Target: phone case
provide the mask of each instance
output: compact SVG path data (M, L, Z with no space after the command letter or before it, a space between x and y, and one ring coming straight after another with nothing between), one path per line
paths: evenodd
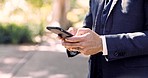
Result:
M47 27L47 29L56 34L63 38L70 37L74 36L70 33L59 27Z

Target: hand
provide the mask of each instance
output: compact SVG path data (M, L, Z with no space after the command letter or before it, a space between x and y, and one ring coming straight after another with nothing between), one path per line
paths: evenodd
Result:
M70 34L75 35L77 31L77 29L76 28L70 27L67 32L72 33ZM56 37L61 40L65 40L65 38L63 38L59 35Z
M87 28L80 28L76 30L70 29L72 31L69 33L73 32L74 36L69 38L66 38L62 43L62 45L66 47L68 49L75 49L79 48L79 51L84 54L87 55L92 55L97 54L97 53L102 51L103 50L102 41L102 40L98 34L97 34L93 31Z
M72 34L72 35L76 35L77 31L77 29L72 27L71 27L66 31L68 32ZM78 48L66 48L70 51L78 51ZM64 42L65 42L65 38L63 38L58 35L58 38Z

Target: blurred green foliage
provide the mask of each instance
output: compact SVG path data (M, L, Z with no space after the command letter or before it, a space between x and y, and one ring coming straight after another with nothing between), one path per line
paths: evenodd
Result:
M51 5L51 0L15 0L17 1L9 0L0 0L0 15L1 13L0 20L0 44L13 44L30 43L40 43L34 39L38 36L39 36L41 40L41 38L43 35L45 31L45 27L47 24L47 20L46 20L48 15L51 10L50 11Z
M52 10L53 0L0 0L0 45L1 43L3 44L10 43L14 44L27 43L36 43L35 38L39 36L40 38L44 35L45 31L46 25L48 25L47 17L48 19L51 13L52 15ZM83 2L88 2L88 0L84 1L78 0L70 0L70 4L67 15L67 19L72 23L72 26L80 26L80 25L83 21L85 14L88 10L89 9L85 6L88 4Z
M25 0L34 6L35 7L41 7L46 4L51 4L52 0Z
M15 24L11 23L13 24L0 24L0 43L5 44L11 43L14 44L29 43L34 43L33 37L37 35L38 34L42 35L43 33L40 32L42 31L35 29L33 30L37 30L36 31L30 30L32 29L28 27L30 26L24 25L19 25Z
M70 10L67 14L67 19L71 22L74 27L78 27L78 28L83 26L83 22L87 12L88 12L89 2L89 0L71 0L70 5L71 5Z

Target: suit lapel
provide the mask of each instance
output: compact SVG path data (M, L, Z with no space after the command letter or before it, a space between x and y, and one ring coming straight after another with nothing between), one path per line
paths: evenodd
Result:
M117 3L118 0L113 0L112 4L109 11L107 18L107 20L110 15L114 7Z

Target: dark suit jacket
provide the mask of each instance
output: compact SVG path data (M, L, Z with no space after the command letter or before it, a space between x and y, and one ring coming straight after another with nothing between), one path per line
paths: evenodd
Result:
M100 35L105 35L107 44L108 54L107 56L104 56L100 53L91 56L89 61L90 65L90 78L148 78L148 0L113 0L113 2L106 21L105 25L100 25L101 16L103 8L104 0L90 0L90 10L85 20L85 27L92 29L97 33ZM106 59L107 57L108 61Z

